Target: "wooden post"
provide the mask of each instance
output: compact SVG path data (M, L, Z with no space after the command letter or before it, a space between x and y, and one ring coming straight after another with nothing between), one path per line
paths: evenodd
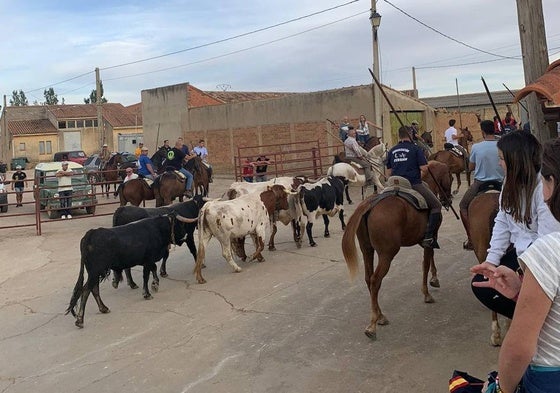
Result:
M542 0L517 0L517 7L520 38L523 60L524 75L526 85L532 83L538 78L544 74L549 63L542 6ZM530 123L532 133L542 142L557 136L556 127L554 123L554 131L545 123L541 105L535 94L531 94L526 97Z
M95 68L96 82L96 102L97 114L98 130L99 136L101 140L100 147L107 142L106 140L105 129L103 123L102 106L101 83L99 71L99 68ZM109 149L112 151L112 145Z

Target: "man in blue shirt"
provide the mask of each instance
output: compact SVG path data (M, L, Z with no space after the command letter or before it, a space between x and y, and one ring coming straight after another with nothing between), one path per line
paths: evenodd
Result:
M157 175L155 171L153 163L147 155L148 153L148 149L145 145L141 149L141 154L138 160L138 165L139 165L137 173L141 176L153 180Z
M394 175L406 178L411 184L412 188L423 196L430 210L430 212L427 229L423 240L420 245L425 248L439 248L437 241L437 230L439 229L442 219L441 209L442 205L438 199L427 186L422 183L421 176L421 172L429 170L426 158L421 148L414 144L411 139L411 135L409 129L404 126L398 130L399 139L399 143L392 148L388 153L387 167L389 170L389 176Z
M473 249L470 238L468 214L468 206L477 194L481 185L485 182L492 181L499 182L503 182L504 173L499 163L497 144L498 139L495 136L495 130L494 123L489 120L483 120L480 125L482 131L483 141L474 144L471 151L469 163L469 167L470 171L474 171L474 181L464 195L459 204L461 220L466 231L468 239L462 246L466 249Z

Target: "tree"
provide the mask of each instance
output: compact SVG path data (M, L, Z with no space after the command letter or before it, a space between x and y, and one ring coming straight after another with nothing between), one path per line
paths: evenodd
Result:
M44 90L45 104L46 105L54 105L58 104L58 97L53 88L52 87L47 90Z
M97 101L97 92L95 88L90 94L89 98L84 98L84 103L89 104L95 104ZM104 103L108 103L107 99L103 96L104 94L103 85L101 81L100 84L101 102Z
M14 90L12 93L12 97L10 100L10 105L15 106L27 106L28 104L28 100L25 94L22 90L16 91L18 90Z

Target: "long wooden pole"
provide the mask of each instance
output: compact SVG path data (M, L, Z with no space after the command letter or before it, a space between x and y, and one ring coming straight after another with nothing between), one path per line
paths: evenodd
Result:
M462 115L460 101L459 91L458 86L458 82L457 78L455 79L456 83L456 88L457 102L459 114L459 122L461 131L463 129L462 124Z
M500 116L493 99L486 83L483 77L481 75L481 79L483 83L485 90L492 106L494 110L496 116L498 120L500 125L503 127L503 124Z

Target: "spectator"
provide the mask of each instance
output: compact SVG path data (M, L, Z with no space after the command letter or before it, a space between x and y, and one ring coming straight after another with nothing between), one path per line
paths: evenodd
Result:
M498 116L494 116L493 118L494 126L494 131L495 135L500 136L502 135L502 127L498 118Z
M73 171L68 169L69 165L65 160L62 164L62 169L58 170L55 175L58 179L58 189L61 211L61 219L71 219L72 217L71 213L72 201L72 194L73 190L72 185L72 179Z
M139 176L132 171L134 170L130 167L129 167L124 171L126 171L126 175L123 180L123 183L125 183L130 180L137 179Z
M268 165L273 163L273 161L269 159L266 155L262 154L257 159L257 163L261 162L257 165L255 169L256 173L256 182L263 182L267 181L267 173Z
M505 134L517 130L517 122L510 111L508 111L505 116L503 120L503 130Z
M134 153L137 159L139 158L141 154L141 150L143 146L143 143L141 142L140 141L137 148L136 148Z
M370 135L369 124L374 125L366 119L365 115L361 114L360 117L357 129L357 140L364 146L370 137Z
M517 302L517 307L510 327L501 348L499 356L499 373L495 392L515 392L521 380L525 393L541 392L557 392L560 385L560 359L558 355L560 351L560 278L560 232L554 232L536 240L527 250L519 256L525 267L522 275L518 275L515 271L504 266L488 266L476 265L470 271L488 277L488 281L480 282L476 286L495 289L502 295ZM560 221L560 139L545 142L541 175L543 184L541 197L546 201L555 220Z
M12 184L12 190L15 190L16 194L16 207L20 207L23 206L22 203L23 194L25 186L25 182L24 181L27 177L26 173L22 171L22 167L18 164L16 167L16 172L12 176L12 180L15 180Z
M343 143L346 139L348 135L348 131L352 128L353 128L350 124L349 119L348 121L348 116L345 116L342 122L340 122L339 127L339 137Z
M155 171L154 166L150 158L147 156L148 152L148 149L145 145L141 150L141 154L138 163L139 167L138 170L138 174L142 177L147 178L153 181L157 175Z
M242 176L244 181L252 183L254 174L255 165L252 161L252 157L247 157L243 163L242 168Z

